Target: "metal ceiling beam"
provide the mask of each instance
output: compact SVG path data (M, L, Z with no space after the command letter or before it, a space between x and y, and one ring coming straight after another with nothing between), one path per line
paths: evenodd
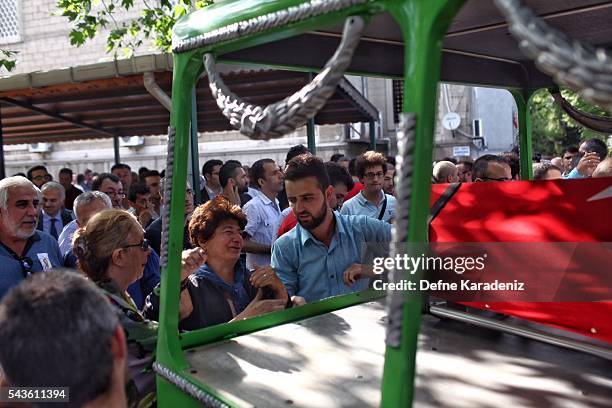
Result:
M54 112L44 109L38 107L33 105L26 102L20 101L8 97L0 98L3 102L39 113L61 121L67 122L79 127L91 130L97 133L103 134L107 136L113 137L117 135L117 133L97 126L90 125L75 119L70 118Z

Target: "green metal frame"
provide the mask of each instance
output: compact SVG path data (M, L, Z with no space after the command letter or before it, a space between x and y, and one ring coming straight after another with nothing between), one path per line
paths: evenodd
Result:
M532 136L532 131L530 107L533 96L537 90L510 90L510 91L516 102L518 113L519 128L520 168L520 175L522 180L533 180L533 172L532 159L533 155Z
M466 0L372 0L366 4L316 17L284 27L226 42L174 55L173 89L171 125L176 131L173 171L174 175L170 209L170 220L168 265L162 272L159 336L157 347L157 361L209 394L231 406L233 402L227 401L203 384L199 384L189 373L189 367L184 355L185 350L328 312L378 298L382 295L375 292L364 292L328 299L301 307L238 322L229 323L178 335L178 315L180 255L182 247L185 181L187 174L187 155L190 138L190 120L192 116L193 88L203 69L202 57L205 52L212 52L218 55L248 47L292 36L323 27L337 24L350 15L359 14L365 16L387 11L395 18L402 30L405 44L404 83L404 111L416 114L416 138L412 153L413 161L412 183L413 199L410 204L409 242L427 242L427 217L429 209L431 163L433 155L433 138L436 115L436 101L442 55L442 42L449 25ZM381 405L385 407L411 406L414 394L415 359L420 321L421 305L418 299L407 299L404 308L400 347L387 347L384 368ZM217 3L182 18L175 27L174 34L175 43L227 25L303 3L305 0L230 0ZM522 177L526 179L531 178L531 130L529 114L529 103L533 91L512 91L519 110ZM177 388L158 376L158 397L160 406L174 405L197 406L196 401L184 394ZM312 126L308 126L309 147L314 148L314 134Z

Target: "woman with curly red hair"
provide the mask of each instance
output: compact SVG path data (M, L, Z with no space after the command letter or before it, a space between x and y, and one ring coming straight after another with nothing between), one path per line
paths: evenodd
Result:
M189 233L191 242L195 249L189 251L199 251L204 255L199 258L194 257L188 258L189 265L185 265L185 255L183 267L190 267L195 272L181 283L181 293L188 293L191 304L191 313L179 321L180 330L193 330L208 326L256 316L266 313L283 309L291 304L284 286L270 266L260 267L250 272L239 258L244 244L242 232L247 222L246 216L240 208L220 196L195 209L189 224ZM159 299L154 291L148 300L145 309L148 317L156 320L159 308Z

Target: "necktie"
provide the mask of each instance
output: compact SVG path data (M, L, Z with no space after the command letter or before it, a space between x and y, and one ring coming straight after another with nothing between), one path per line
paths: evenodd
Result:
M50 233L55 239L58 239L58 233L55 225L56 221L59 221L55 218L51 218L51 222Z

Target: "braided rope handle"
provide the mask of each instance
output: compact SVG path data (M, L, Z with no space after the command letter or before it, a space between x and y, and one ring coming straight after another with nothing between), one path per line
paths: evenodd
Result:
M226 85L215 68L215 58L211 53L204 54L204 64L208 75L211 92L223 114L228 118L232 126L251 139L264 140L281 137L302 126L318 112L332 95L350 63L353 55L365 26L365 20L359 16L351 16L345 23L341 42L337 50L318 75L308 84L294 94L276 103L263 107L247 103L234 94Z
M162 227L160 253L160 266L163 268L167 267L168 261L170 215L171 197L171 192L173 180L174 149L176 137L176 131L174 127L170 126L168 129L168 140L166 166L166 172L163 195L164 199L164 205L161 216L162 218Z
M397 212L392 231L393 236L390 256L394 258L397 254L405 251L404 245L408 242L408 230L412 192L413 155L416 136L416 115L412 113L401 113L397 137L398 143L398 154L396 158L396 169L395 182L397 186L396 193L397 202L402 204L397 206ZM405 294L401 291L389 291L387 304L388 320L386 344L391 347L400 347L401 341L403 314L403 308L405 301ZM398 283L403 279L404 271L395 269L389 275L389 281Z
M552 76L557 83L564 85L580 93L589 102L612 109L612 52L603 48L598 48L586 43L570 38L565 34L551 27L519 0L495 0L496 4L510 25L510 31L519 41L520 48L527 56L535 61L537 67L545 73Z

